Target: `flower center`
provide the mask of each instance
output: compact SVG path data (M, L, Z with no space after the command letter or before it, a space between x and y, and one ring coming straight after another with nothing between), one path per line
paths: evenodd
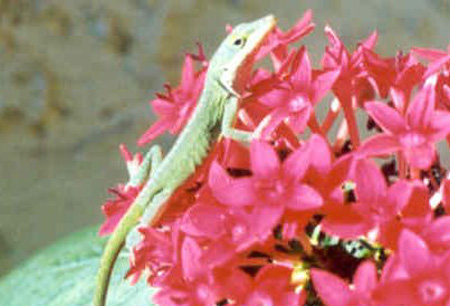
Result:
M257 184L257 188L260 192L259 193L262 197L271 200L275 200L279 198L280 196L286 192L286 187L283 181L279 179L275 178L271 178L273 179L260 180Z
M438 301L442 299L446 296L447 293L445 288L442 283L437 280L424 280L419 286L419 293L423 302L427 304L432 303Z
M426 139L423 134L422 134L415 132L410 132L405 134L400 137L400 141L403 146L410 147L416 147L422 145L426 142Z
M239 241L248 236L247 230L246 226L242 225L243 224L238 224L232 228L232 233L231 231L233 241Z
M297 112L303 109L307 104L307 103L303 96L299 95L297 95L290 101L289 105L289 109L294 112Z

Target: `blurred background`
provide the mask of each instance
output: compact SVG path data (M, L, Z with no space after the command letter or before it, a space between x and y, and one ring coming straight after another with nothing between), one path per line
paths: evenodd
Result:
M119 143L126 143L132 150L136 150L135 142L154 120L147 101L153 99L155 91L162 91L162 84L167 81L177 85L184 52L196 52L196 41L203 43L208 58L225 35L224 26L254 19L272 12L278 17L281 28L287 29L309 8L313 8L316 31L304 41L309 47L317 64L326 43L323 33L324 24L330 24L339 34L349 48L353 49L358 41L377 29L381 35L376 51L385 56L393 56L398 49L408 51L411 46L431 47L444 49L450 41L450 2L446 0L351 1L339 0L214 0L0 0L0 275L41 247L84 226L101 223L103 219L100 207L107 197L107 188L127 179L126 169L118 150ZM172 139L163 136L158 142L168 146Z

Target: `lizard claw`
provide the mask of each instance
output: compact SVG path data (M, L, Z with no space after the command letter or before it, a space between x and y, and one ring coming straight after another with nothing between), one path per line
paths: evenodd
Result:
M263 132L263 131L269 124L271 120L271 115L266 115L268 116L264 117L253 132L252 138L255 139L261 139Z

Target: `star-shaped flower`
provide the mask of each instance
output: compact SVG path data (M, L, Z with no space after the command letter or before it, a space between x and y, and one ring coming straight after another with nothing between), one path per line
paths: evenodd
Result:
M424 169L429 167L432 163L435 157L435 148L434 144L445 137L450 131L450 113L442 111L435 110L435 86L436 76L429 78L425 84L416 95L408 106L405 117L396 110L382 102L374 102L366 103L366 109L369 114L382 129L384 133L369 138L360 148L360 154L377 155L391 153L400 150L403 154L410 165L415 168Z
M340 72L336 69L328 71L313 71L307 50L303 47L293 54L293 58L290 57L285 60L292 62L289 72L278 82L272 85L271 91L258 97L261 103L272 108L272 111L268 114L271 118L270 123L263 132L268 134L274 131L277 126L284 120L288 120L289 124L296 133L302 133L308 122L316 104L320 102L333 85Z
M163 133L168 130L173 134L177 134L184 126L187 122L198 100L202 90L206 73L206 62L203 57L202 49L200 47L200 56L186 54L181 78L181 82L179 86L174 88L167 84L165 86L167 91L167 95L161 94L157 94L157 98L150 102L152 105L154 112L160 116L160 119L149 128L141 137L138 141L138 145L141 146L150 142ZM200 60L203 64L203 68L198 71L194 70L194 60Z

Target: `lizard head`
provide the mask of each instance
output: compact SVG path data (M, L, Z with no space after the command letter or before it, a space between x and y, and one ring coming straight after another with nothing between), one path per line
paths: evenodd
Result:
M212 70L213 78L219 81L221 85L230 91L240 93L249 77L256 54L261 46L265 41L269 33L275 28L276 20L273 15L269 15L252 22L240 24L234 28L221 44L211 60L210 67L215 67Z

